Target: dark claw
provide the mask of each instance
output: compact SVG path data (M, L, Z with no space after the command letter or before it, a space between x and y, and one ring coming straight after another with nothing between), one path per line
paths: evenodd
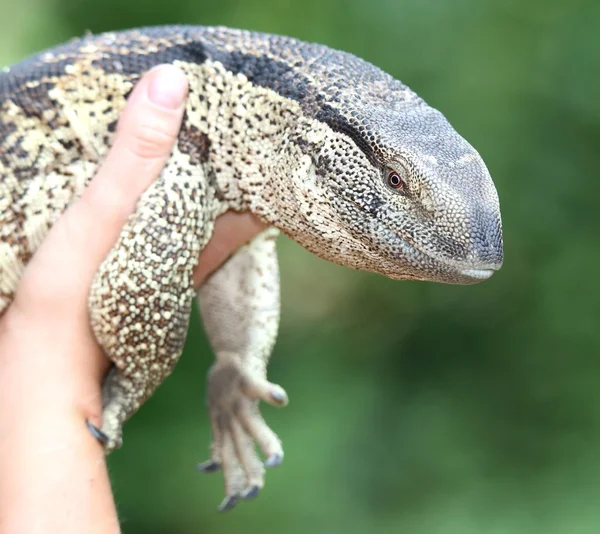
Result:
M92 435L99 441L104 445L108 444L109 440L108 436L100 430L100 429L93 425L87 420L86 419L86 424Z
M283 459L283 455L281 454L275 454L267 458L267 459L264 463L265 467L273 468L278 466L282 463Z
M254 485L249 488L242 494L242 498L246 500L250 500L255 498L256 497L257 497L261 490L262 489L258 486Z
M206 473L210 473L218 471L221 467L220 463L216 462L212 460L208 460L208 461L198 464L197 465L197 469L202 472Z
M286 400L286 396L283 392L279 391L272 391L271 394L271 398L276 402L280 404L284 404Z
M221 503L218 508L218 512L219 510L221 512L228 511L234 508L238 501L239 500L237 496L227 496Z

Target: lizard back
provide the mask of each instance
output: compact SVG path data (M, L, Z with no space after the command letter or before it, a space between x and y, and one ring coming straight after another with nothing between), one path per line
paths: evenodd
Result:
M353 135L360 125L370 100L376 106L398 106L408 103L418 105L422 102L412 91L376 67L350 54L286 37L218 27L170 26L86 36L37 54L0 73L0 313L9 302L21 272L55 220L81 191L92 176L110 144L119 114L133 85L142 74L157 64L178 62L201 67L206 61L219 62L228 72L244 75L251 84L269 89L283 97L298 103L304 113L350 134L367 150L359 135ZM191 83L190 98L202 98L201 89Z

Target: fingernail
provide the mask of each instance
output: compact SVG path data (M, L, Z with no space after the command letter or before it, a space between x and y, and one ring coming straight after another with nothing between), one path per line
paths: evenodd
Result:
M180 69L171 65L166 65L157 68L152 75L152 79L148 91L149 99L156 105L169 109L176 109L182 105L187 95L187 84L185 76Z

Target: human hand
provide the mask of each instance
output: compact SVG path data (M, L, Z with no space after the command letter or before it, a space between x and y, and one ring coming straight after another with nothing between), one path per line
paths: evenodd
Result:
M14 301L0 320L0 534L87 533L109 533L120 532L102 448L88 431L85 421L101 427L101 384L110 364L96 343L90 327L87 305L89 289L96 270L113 245L141 194L159 174L171 151L179 129L187 93L187 81L179 70L170 65L154 69L143 78L133 92L120 120L114 143L104 163L81 197L57 221L27 267L17 289ZM248 214L227 213L217 221L213 238L201 255L193 278L196 287L237 248L263 229L264 225Z

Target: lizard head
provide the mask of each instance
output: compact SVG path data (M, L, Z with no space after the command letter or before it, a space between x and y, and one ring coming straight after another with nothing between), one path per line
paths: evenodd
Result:
M455 131L441 113L418 100L391 107L372 107L366 112L340 112L330 107L320 118L327 126L326 131L313 152L303 177L295 185L297 216L304 220L306 230L298 241L307 248L323 258L358 269L376 272L395 279L429 280L448 283L471 284L487 279L501 266L503 259L502 231L498 196L486 166L476 150Z

